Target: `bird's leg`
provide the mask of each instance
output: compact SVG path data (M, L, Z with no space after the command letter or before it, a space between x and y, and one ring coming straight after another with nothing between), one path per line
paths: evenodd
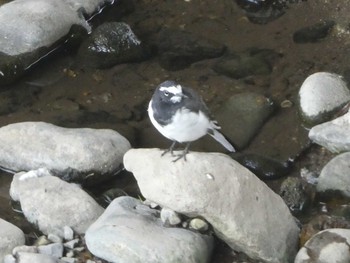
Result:
M176 144L176 141L173 141L173 142L170 147L170 148L165 150L162 154L161 156L163 156L167 153L170 152L173 157L174 155L173 151Z
M189 151L190 142L189 141L186 145L185 149L183 150L182 154L177 155L178 157L174 160L172 161L175 162L179 160L179 159L184 158L185 161L187 161L186 156L187 153L188 155Z

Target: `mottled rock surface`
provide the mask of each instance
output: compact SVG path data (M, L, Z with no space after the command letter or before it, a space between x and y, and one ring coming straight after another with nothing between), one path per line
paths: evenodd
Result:
M142 203L138 200L131 197L119 197L112 202L98 220L92 225L88 229L85 237L88 248L93 254L110 262L128 263L132 262L143 263L161 263L165 262L172 263L180 262L193 263L201 263L209 262L213 244L211 237L202 235L185 229L172 227L170 228L164 227L157 210L152 209Z
M173 158L170 154L161 157L161 151L157 149L131 149L124 155L124 164L126 169L133 173L136 178L142 194L149 200L189 216L200 216L204 218L212 225L217 236L228 244L235 250L242 251L253 258L268 262L291 262L295 255L299 230L293 218L283 200L248 170L224 154L190 152L186 157L188 161L180 160L175 163L172 162Z
M85 233L86 229L101 215L104 210L97 202L76 184L68 183L52 175L45 169L35 170L27 173L19 173L15 175L11 184L10 193L13 200L20 202L22 211L29 222L35 224L44 234L54 233L62 237L64 236L63 230L65 226L69 226L78 233Z

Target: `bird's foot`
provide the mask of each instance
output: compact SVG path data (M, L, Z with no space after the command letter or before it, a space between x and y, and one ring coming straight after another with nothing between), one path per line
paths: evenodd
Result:
M172 156L175 156L174 153L173 153L176 142L174 141L170 147L168 148L170 149L167 149L160 155L163 156L167 153L170 152Z
M175 162L181 159L182 158L185 160L183 161L187 161L186 156L189 152L189 147L190 143L188 143L182 153L178 155L175 155L178 157L171 162Z

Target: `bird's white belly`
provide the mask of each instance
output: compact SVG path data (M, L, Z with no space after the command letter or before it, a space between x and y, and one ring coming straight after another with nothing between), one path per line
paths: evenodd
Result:
M181 143L194 141L202 137L207 134L208 129L211 125L210 121L200 110L198 113L192 112L186 109L181 109L177 111L173 118L171 123L165 126L159 125L153 116L153 112L150 106L149 111L150 118L152 123L161 134L167 138L171 140L176 141Z

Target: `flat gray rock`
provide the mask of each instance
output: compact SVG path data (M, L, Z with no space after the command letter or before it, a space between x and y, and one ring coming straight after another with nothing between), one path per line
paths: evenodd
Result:
M12 199L20 202L22 210L27 220L37 226L44 234L53 233L62 237L64 236L63 230L65 226L70 226L76 233L85 233L86 229L102 214L104 210L94 199L81 189L80 185L65 182L57 177L50 175L49 171L45 169L35 170L27 173L21 173L15 174L11 184L10 193Z
M330 151L336 153L350 151L350 138L349 134L350 128L350 112L346 113L346 114L331 121L317 125L311 128L309 132L309 137L313 142L318 144L326 148Z
M349 167L350 159L350 152L346 152L337 156L327 163L322 170L318 178L317 191L319 192L323 192L328 190L339 191L345 196L350 197L350 165Z
M5 255L10 254L11 254L13 249L18 246L24 245L25 243L25 237L23 232L19 228L12 224L0 218L0 262L3 262Z
M67 173L78 174L82 174L88 177L86 180L92 180L96 174L96 177L110 176L120 169L124 153L131 147L129 142L117 132L109 129L67 128L60 127L44 122L22 122L8 125L0 128L0 166L4 168L15 172L20 171L28 171L38 169L44 167L55 171L56 175L67 176Z
M299 101L301 113L306 121L312 123L318 123L322 121L329 120L330 114L341 107L350 100L350 91L342 77L342 76L333 73L323 72L317 72L306 78L299 91Z
M119 197L112 202L98 220L90 226L86 233L85 238L88 249L95 255L110 262L127 263L176 263L180 262L193 263L209 262L213 244L213 240L211 237L202 235L185 229L172 227L170 228L164 227L157 210L152 209L145 205L135 198L129 197Z
M350 238L350 229L333 228L335 229L328 229L321 231L313 236L310 240L308 240L305 244L299 251L296 257L294 262L297 263L346 263L350 262L350 252L349 248Z
M267 262L292 262L297 251L297 247L299 230L292 215L283 200L247 169L227 156L219 153L205 153L191 152L186 156L187 162L182 159L174 163L173 158L170 154L161 157L162 152L158 149L131 149L124 155L124 164L126 169L134 174L144 198L188 216L200 216L204 218L212 225L217 236L226 242L231 248L245 253L252 258Z

